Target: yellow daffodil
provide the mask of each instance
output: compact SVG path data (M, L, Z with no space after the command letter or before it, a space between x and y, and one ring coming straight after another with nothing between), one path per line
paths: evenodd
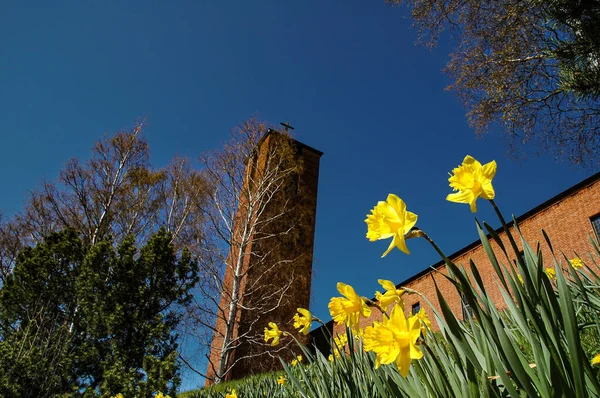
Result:
M269 322L268 325L270 327L265 327L264 331L265 341L265 342L269 342L270 338L274 340L271 342L271 346L276 346L279 344L279 340L283 332L279 330L278 326L273 322Z
M294 322L293 326L297 329L304 335L308 334L310 330L312 320L312 316L310 312L303 308L297 308L297 312L293 318Z
M333 349L335 357L339 357L341 354L346 352L345 348L348 342L348 337L346 333L344 333L344 334L336 336L333 341Z
M334 359L334 357L331 353L328 357L328 361L332 363L333 363Z
M364 347L365 351L374 351L376 355L376 365L377 369L381 364L388 364L395 361L400 372L403 377L407 376L410 368L411 360L422 358L423 354L421 350L416 343L420 335L421 323L416 315L406 319L402 308L396 305L392 310L389 319L384 318L383 322L374 322L373 326L370 326L365 329L364 340Z
M581 259L579 258L574 258L570 260L569 260L573 268L581 268L583 267L583 263Z
M545 272L548 278L551 279L556 279L556 270L553 268L551 267L547 267L549 268L545 268Z
M381 294L378 290L375 295L377 301L379 301L380 305L383 309L387 309L390 304L400 304L404 309L404 304L401 296L406 292L402 289L397 289L393 282L386 280L379 279L378 281L381 286L386 290L384 294Z
M296 358L291 361L292 366L297 366L301 361L302 363L303 357L301 355L298 355Z
M284 376L280 375L278 379L277 378L277 383L280 385L284 385L286 382L286 380Z
M344 297L332 297L328 306L330 313L334 321L339 324L345 324L355 330L359 328L359 320L361 316L367 318L371 315L371 309L366 304L362 298L357 295L352 287L338 281L337 289Z
M226 398L238 398L237 393L236 395L236 391L234 388L231 392L226 394L225 397Z
M517 278L519 282L523 285L524 285L524 281L522 276L519 274L517 274Z
M124 398L123 394L120 393L116 394L117 395L110 397L113 398Z
M424 308L421 308L419 312L416 315L421 323L421 331L425 336L427 329L431 330L432 326L430 321Z
M382 257L386 256L395 246L406 254L410 254L405 241L405 236L417 222L417 215L406 210L406 205L403 200L393 194L389 194L385 202L380 200L364 221L367 223L368 229L366 236L370 241L393 238L387 250L383 253Z
M600 365L600 354L597 354L591 361L591 365Z
M468 203L472 212L476 212L476 201L480 196L484 199L491 200L496 196L492 184L492 180L495 176L497 167L495 160L483 165L468 154L464 159L462 164L455 168L453 170L448 181L453 189L458 192L447 195L446 200L457 203Z

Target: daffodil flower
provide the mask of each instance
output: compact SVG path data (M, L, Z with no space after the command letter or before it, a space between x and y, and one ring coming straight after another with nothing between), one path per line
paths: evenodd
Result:
M380 200L365 220L368 228L366 236L370 241L393 238L387 250L383 253L382 257L384 257L395 247L407 254L411 254L406 245L405 236L417 222L417 215L406 210L406 205L403 200L393 194L389 194L385 202Z
M360 317L368 318L371 314L371 309L366 304L362 298L357 295L352 286L339 282L337 285L337 289L344 297L332 297L328 306L330 313L334 321L339 324L345 324L351 328L357 330L359 327L359 321Z
M271 346L276 346L279 344L279 340L283 332L279 330L278 326L273 322L269 322L267 327L265 327L264 332L264 336L265 342L269 343L270 338L274 340L271 342Z
M294 322L293 326L297 329L304 335L308 334L310 330L312 320L312 316L310 312L303 308L297 308L297 312L293 318Z
M339 357L342 353L343 352L347 352L345 348L348 342L348 337L346 333L340 335L338 335L334 338L333 343L333 349L335 357Z
M468 203L472 212L476 212L476 200L480 197L487 200L491 200L496 196L492 184L492 180L496 173L497 166L494 160L482 166L480 162L468 155L464 159L462 164L453 170L448 181L453 189L458 192L447 195L446 200L457 203Z
M419 312L416 315L421 323L421 331L425 336L427 329L431 330L432 326L432 325L430 321L424 308L421 308Z
M573 268L583 268L583 263L581 259L579 258L574 258L570 260L569 261Z
M402 376L407 377L412 359L421 359L423 354L419 346L416 344L421 332L421 323L416 315L406 319L403 310L400 306L395 306L392 310L389 318L382 321L384 322L374 322L373 326L366 327L364 335L364 349L367 351L374 351L376 355L376 369L382 364L388 364L395 362Z
M385 290L385 293L383 294L377 291L375 295L377 301L379 301L380 305L383 309L387 309L390 304L400 304L404 309L404 304L402 298L405 291L402 289L397 289L394 283L388 280L379 279L378 282Z
M234 388L231 392L226 394L225 397L226 398L238 398L237 394L235 389Z

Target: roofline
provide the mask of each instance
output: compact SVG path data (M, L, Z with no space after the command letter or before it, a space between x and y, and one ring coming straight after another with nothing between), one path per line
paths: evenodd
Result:
M319 157L323 155L323 152L320 151L295 139L292 137L290 137L294 143L303 149L306 149L313 152L319 156ZM280 134L284 134L272 128L268 128L266 133L262 136L257 145L258 147L266 138L266 137L272 133Z
M528 211L515 218L518 224L519 223L530 218L545 209L584 188L600 180L600 171L563 191ZM408 278L395 286L399 288L412 282L445 265L444 259L439 261ZM480 239L474 241L448 256L449 259L453 259L469 251L482 244ZM499 234L504 231L503 225L494 231ZM507 223L509 229L514 223L514 219ZM325 326L330 326L333 324L333 320L328 321ZM311 331L312 333L324 326L322 326ZM487 238L491 238L490 234L487 234Z
M515 218L518 224L532 217L543 210L555 204L582 189L600 180L600 171L563 191L551 198L545 201L539 205ZM411 282L424 276L433 270L437 269L445 265L444 260L440 260L400 283L395 286L398 287L405 286ZM482 244L480 239L474 241L448 256L447 257L452 260L453 259L464 254ZM501 226L494 230L498 234L503 233L505 227ZM515 220L511 220L506 224L509 228L513 226ZM491 234L485 235L491 240Z

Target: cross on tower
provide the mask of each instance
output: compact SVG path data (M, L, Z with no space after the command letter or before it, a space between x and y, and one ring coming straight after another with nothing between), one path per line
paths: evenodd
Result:
M287 134L288 130L289 129L290 129L294 130L294 126L293 128L289 123L290 122L281 122L280 124L285 127L285 131Z

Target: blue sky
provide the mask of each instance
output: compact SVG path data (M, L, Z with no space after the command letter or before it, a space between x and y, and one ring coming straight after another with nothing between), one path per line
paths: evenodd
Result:
M399 282L439 260L425 241L409 240L410 257L396 250L383 259L379 258L389 243L366 241L364 218L371 208L391 192L398 194L419 217L418 224L449 254L477 238L469 206L446 202L448 172L469 154L484 162L494 159L499 163L495 183L497 202L507 216L520 214L585 178L592 172L557 163L549 155L534 156L536 148L524 147L527 157L518 161L506 158L507 144L499 132L477 139L465 120L465 112L455 95L443 89L450 83L442 71L450 51L445 42L431 51L414 45L416 35L405 9L388 6L383 0L371 1L210 1L87 1L23 2L4 0L0 5L0 179L5 187L0 196L0 210L9 217L23 206L29 192L45 178L54 179L69 157L87 158L94 142L106 134L132 127L137 120L147 118L145 135L150 144L152 164L160 167L177 154L194 158L208 150L217 149L227 139L230 129L252 115L269 122L291 121L296 139L324 152L320 172L311 309L318 317L329 319L327 304L339 280L354 286L361 295L373 296L379 277ZM481 201L477 217L498 225L488 205ZM200 381L188 376L182 387L192 388Z

